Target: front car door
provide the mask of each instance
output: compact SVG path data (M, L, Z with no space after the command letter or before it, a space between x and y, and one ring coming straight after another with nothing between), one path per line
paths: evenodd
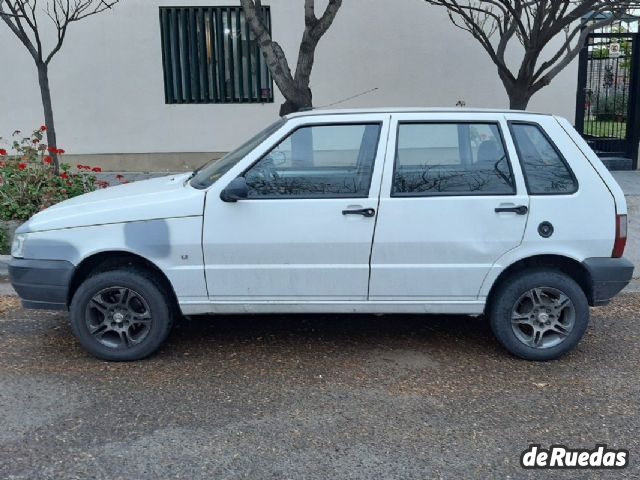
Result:
M390 117L386 115L309 115L288 120L280 129L213 185L207 194L203 238L204 259L209 296L212 301L233 303L325 301L366 301L368 292L369 265ZM249 188L249 198L233 203L226 203L220 199L220 191L238 176L243 176Z
M484 278L498 258L521 244L527 220L529 201L513 144L507 135L508 127L503 115L487 113L467 114L426 113L393 115L371 265L370 300L386 300L456 302L478 303L478 294Z

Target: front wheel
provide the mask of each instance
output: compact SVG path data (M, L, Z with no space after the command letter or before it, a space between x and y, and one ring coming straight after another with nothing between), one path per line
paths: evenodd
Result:
M73 298L70 307L71 328L82 346L90 353L100 359L111 361L133 361L143 359L157 350L167 337L172 327L174 314L170 304L168 292L158 286L159 282L146 272L131 268L98 273L90 277L80 285Z
M569 276L559 271L551 269L538 269L517 274L508 279L499 287L492 300L489 314L492 329L499 342L512 354L527 360L544 361L556 359L572 350L583 336L588 326L590 314L587 298L579 285Z

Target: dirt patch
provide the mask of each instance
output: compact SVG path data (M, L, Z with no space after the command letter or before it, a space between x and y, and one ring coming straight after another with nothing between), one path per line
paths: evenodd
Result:
M16 310L20 308L20 300L16 297L4 296L0 296L0 316L12 311Z

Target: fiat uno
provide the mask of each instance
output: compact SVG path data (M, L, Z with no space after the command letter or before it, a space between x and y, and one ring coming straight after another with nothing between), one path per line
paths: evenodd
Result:
M605 305L632 279L633 265L622 257L626 242L627 208L622 191L597 156L566 120L555 116L508 111L446 109L309 111L290 115L274 123L228 155L193 172L104 189L68 200L39 213L18 229L13 242L9 277L26 308L69 310L72 330L85 349L100 359L130 362L150 355L166 340L176 317L205 314L321 313L438 314L486 315L498 341L512 354L528 360L552 360L574 349L589 325L589 306Z

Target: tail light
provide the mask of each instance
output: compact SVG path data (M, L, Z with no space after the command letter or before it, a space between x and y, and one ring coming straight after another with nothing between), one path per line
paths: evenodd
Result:
M627 215L616 215L616 232L614 245L612 253L612 258L620 258L623 256L626 244L627 238Z

